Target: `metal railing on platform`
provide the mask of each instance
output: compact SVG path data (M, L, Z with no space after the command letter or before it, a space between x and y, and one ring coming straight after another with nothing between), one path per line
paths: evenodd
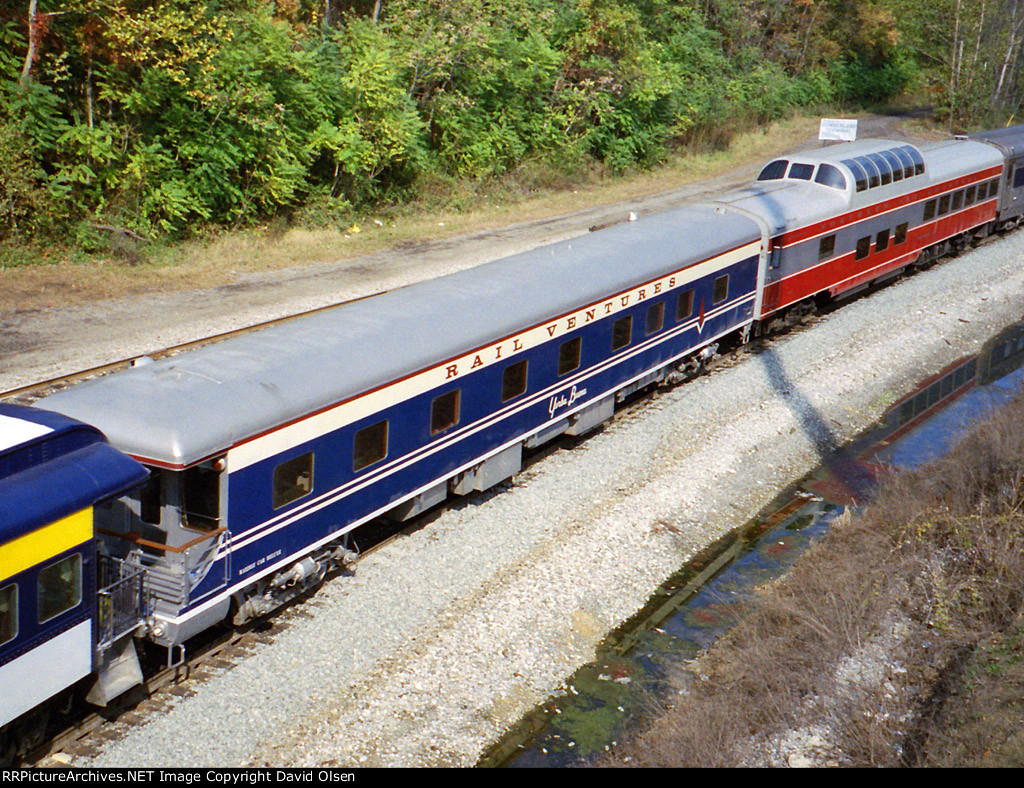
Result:
M128 564L116 558L100 555L98 562L98 594L97 649L102 652L138 627L152 611L152 606L144 585L145 570Z

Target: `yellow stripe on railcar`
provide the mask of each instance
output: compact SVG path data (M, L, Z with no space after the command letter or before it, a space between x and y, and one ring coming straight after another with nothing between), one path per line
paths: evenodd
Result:
M79 511L0 546L0 579L5 579L26 570L87 541L93 537L93 514L91 507Z

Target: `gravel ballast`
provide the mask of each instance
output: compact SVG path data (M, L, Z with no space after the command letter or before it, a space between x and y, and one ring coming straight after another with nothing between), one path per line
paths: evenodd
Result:
M1024 315L1024 235L1020 232L856 300L812 326L771 343L765 351L659 396L573 448L549 454L500 491L457 503L418 531L362 559L354 576L332 580L307 604L310 612L237 666L210 677L194 694L140 726L128 727L94 759L72 762L92 766L285 765L468 766L522 714L561 688L565 677L593 656L601 637L640 607L659 584L697 550L756 514L780 489L812 469L830 449L864 429L919 380L961 356L978 352L988 336Z

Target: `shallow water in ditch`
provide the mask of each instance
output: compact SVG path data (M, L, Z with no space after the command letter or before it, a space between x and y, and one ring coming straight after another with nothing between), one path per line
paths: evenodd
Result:
M865 501L875 480L896 469L916 467L945 454L973 424L1024 389L1024 321L1005 329L987 342L981 354L956 361L926 379L911 394L894 404L876 426L832 457L799 484L776 499L766 514L712 545L670 578L642 610L607 638L596 661L580 668L566 683L565 691L529 714L479 761L481 766L552 767L585 764L609 750L673 692L672 679L695 657L728 630L758 586L785 574L813 542L825 534L846 508Z

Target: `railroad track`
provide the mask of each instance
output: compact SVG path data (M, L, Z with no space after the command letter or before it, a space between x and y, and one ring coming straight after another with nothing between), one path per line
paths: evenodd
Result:
M96 754L104 742L125 735L125 726L140 724L153 715L167 712L179 699L196 694L204 678L216 671L231 668L288 629L297 617L311 617L318 606L316 588L265 619L238 629L221 630L201 643L188 643L193 652L182 665L157 669L116 704L101 711L80 711L52 737L29 753L22 766L65 766L74 758L87 758ZM45 395L88 379L134 365L140 357L132 357L0 393L0 400L9 399L28 404ZM760 337L747 344L730 347L708 367L711 372L731 368L783 336L806 329L823 319L843 302L837 302L775 333ZM145 355L151 358L162 358L332 308L334 304L170 347ZM610 423L633 420L643 409L674 388L654 386L630 396L616 411ZM376 535L372 544L363 550L361 558L420 528L444 511L448 503L411 520L403 527L392 525L389 533ZM574 448L584 438L564 438L530 453L524 460L524 470L555 451ZM355 532L382 527L377 523L370 523ZM323 582L334 581L343 572L336 571ZM987 243L999 236L992 236L981 243Z
M143 359L156 360L166 358L194 349L253 332L332 309L344 303L351 303L382 294L381 293L359 297L277 318L183 343L109 362L104 364L0 392L0 401L9 401L13 403L28 405L43 397L84 381L137 365Z
M271 616L240 627L226 627L209 631L186 644L193 652L178 666L154 668L156 654L143 654L142 661L151 663L151 672L140 686L134 688L110 705L100 710L95 710L82 704L69 711L67 722L44 742L29 752L20 767L40 768L68 766L74 758L89 758L97 755L105 742L121 738L130 726L142 724L153 715L167 712L181 699L195 695L205 679L220 670L230 669L289 629L297 619L313 617L318 606L317 593L322 585L340 579L354 570L349 568L329 573L321 584L288 603ZM429 513L409 521L406 526L377 537L378 541L362 550L360 559L419 529L433 516ZM153 646L153 652L164 652Z
M74 759L95 757L105 742L118 739L132 726L142 724L153 715L167 712L181 699L196 695L204 679L216 671L230 669L288 629L296 619L316 615L318 586L285 606L270 617L236 628L221 629L187 644L189 656L179 666L154 668L155 659L149 660L152 671L142 683L113 704L99 711L81 705L59 731L29 753L22 765L29 767L57 767L69 765ZM446 502L400 526L379 521L368 523L354 532L359 543L364 536L370 540L351 569L328 574L323 583L335 581L358 567L359 560L418 530L437 517L453 502L465 498L449 498ZM619 407L606 425L635 419L657 399L673 390L674 386L653 386L632 395ZM729 350L713 361L706 371L713 373L735 366L766 341L783 336L779 333ZM564 436L524 455L523 472L554 452L572 449L588 438ZM118 368L124 361L110 364L15 391L39 391L40 386L53 386L56 380L64 387ZM213 337L167 350L177 352L268 325L261 324L252 328ZM792 328L797 331L818 320L820 315ZM474 495L489 495L505 487L501 484L494 490Z

